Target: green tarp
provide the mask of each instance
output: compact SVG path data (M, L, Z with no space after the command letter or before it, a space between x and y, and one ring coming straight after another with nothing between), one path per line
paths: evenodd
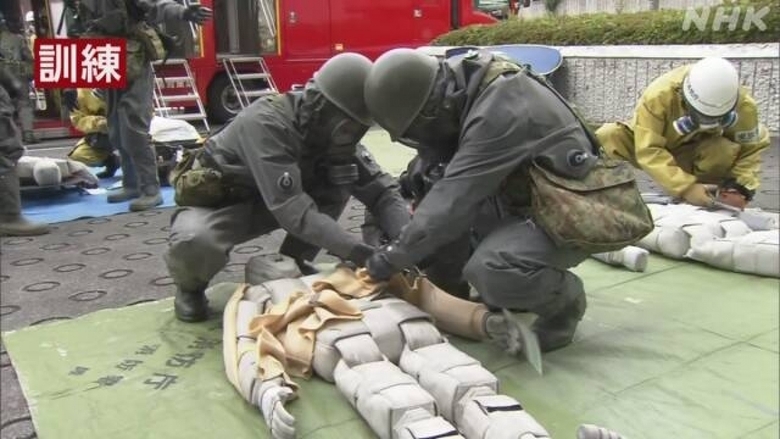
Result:
M778 280L718 271L698 264L652 257L647 273L633 273L588 260L575 270L584 278L590 306L573 345L544 356L545 376L538 376L526 362L505 355L490 345L453 339L455 344L481 361L501 379L501 391L515 397L555 438L573 439L579 423L592 423L613 428L628 438L766 438L778 438ZM195 325L177 322L174 318L171 300L97 312L78 319L32 327L4 334L4 340L30 406L39 439L154 438L247 438L269 437L260 412L245 403L224 377L221 342L221 323L217 320ZM316 378L302 383L299 399L289 404L301 438L374 437L334 386ZM218 307L232 291L233 284L224 284L212 291Z

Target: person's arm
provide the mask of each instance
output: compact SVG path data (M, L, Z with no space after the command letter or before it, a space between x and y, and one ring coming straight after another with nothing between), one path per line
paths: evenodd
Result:
M396 239L404 227L409 223L411 216L408 205L401 195L398 181L383 170L377 163L375 159L363 145L359 144L356 149L356 162L358 169L358 180L353 189L352 193L355 198L366 206L367 211L371 213L379 227L390 239Z
M529 102L528 96L524 95L524 88L513 79L499 78L486 89L471 109L461 131L460 146L446 168L443 178L437 181L415 209L412 220L396 242L376 257L383 257L394 269L404 269L416 264L429 256L439 248L463 235L472 224L481 203L489 197L497 193L505 178L533 155L532 141L526 133L530 129L521 121L532 120L533 106L539 104ZM529 142L517 141L528 138Z
M289 147L288 143L293 134L287 132L285 126L269 117L261 120L247 118L234 122L235 126L230 128L239 130L237 143L242 160L250 169L256 184L266 205L281 227L289 233L304 241L322 248L338 256L360 264L369 256L371 249L342 228L333 218L319 211L313 199L303 191L301 171L294 154Z
M95 133L99 132L103 133L107 133L107 120L105 116L91 114L87 111L87 107L85 100L90 98L79 93L78 100L78 106L69 113L70 120L72 125L78 130L85 134Z
M680 196L696 182L696 177L680 168L670 151L666 149L668 141L663 135L668 122L663 112L663 104L653 97L647 98L643 97L637 106L634 117L634 141L635 155L638 165L656 182L670 194L674 196Z
M759 122L758 110L753 99L746 98L738 109L738 118L736 124L724 132L724 137L740 145L740 152L731 171L731 175L738 186L735 186L749 200L760 185L760 179L759 175L761 163L761 154L770 146L770 138L767 128Z
M154 23L162 23L171 20L185 20L201 24L211 18L211 9L198 5L192 5L188 7L176 2L175 0L135 0L139 6L147 12L149 20Z

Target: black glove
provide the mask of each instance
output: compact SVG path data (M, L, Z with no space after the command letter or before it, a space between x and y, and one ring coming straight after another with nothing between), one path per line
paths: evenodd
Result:
M401 271L401 270L395 267L390 261L387 255L384 251L379 251L370 256L366 261L365 266L370 277L377 281L385 281L391 278L395 274Z
M375 248L365 244L361 243L354 246L350 253L347 257L347 260L354 263L358 266L361 267L365 266L367 259L372 256L375 252Z
M212 18L212 9L198 5L191 5L183 12L182 19L201 25Z

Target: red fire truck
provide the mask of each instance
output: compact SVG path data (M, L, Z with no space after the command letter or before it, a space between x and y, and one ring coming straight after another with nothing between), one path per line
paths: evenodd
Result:
M200 28L183 22L165 31L180 37L182 45L165 63L156 65L155 105L158 115L202 122L208 130L208 122L222 123L234 115L255 98L276 91L285 91L297 84L303 84L326 59L341 52L355 51L374 59L386 50L396 47L415 47L429 44L432 39L452 29L474 24L494 23L496 18L480 10L479 3L474 0L327 0L315 2L303 0L200 0L200 4L214 9L214 19ZM6 17L21 19L26 11L34 11L37 36L65 35L67 29L59 23L64 18L62 0L21 0L19 10L7 12ZM58 93L46 91L44 100L40 93L36 129L39 138L63 137L73 133L64 114L60 111ZM191 0L177 0L188 5Z

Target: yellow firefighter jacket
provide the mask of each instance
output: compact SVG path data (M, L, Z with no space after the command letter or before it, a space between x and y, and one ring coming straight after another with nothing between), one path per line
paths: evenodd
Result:
M78 89L77 96L77 108L70 112L70 120L72 125L78 130L85 134L96 133L107 133L106 103L94 95L90 89ZM77 146L85 142L82 137Z
M736 110L738 114L737 122L732 126L724 130L694 132L684 136L678 134L673 125L674 121L686 114L683 103L681 89L683 80L692 65L685 65L677 68L655 79L648 87L640 98L632 118L628 125L634 133L634 155L639 166L649 174L657 182L673 194L679 194L696 182L696 177L680 169L673 157L674 153L684 146L688 147L709 136L722 136L740 146L740 150L731 173L738 183L750 190L755 190L760 184L758 173L760 166L760 154L770 143L768 131L759 121L757 106L745 87L741 88ZM717 148L704 154L719 154Z

